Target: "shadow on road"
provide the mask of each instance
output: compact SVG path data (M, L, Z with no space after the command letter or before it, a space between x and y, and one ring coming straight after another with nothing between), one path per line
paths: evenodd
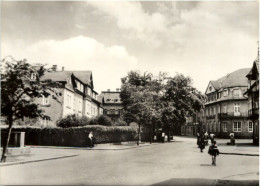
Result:
M212 164L200 164L200 166L212 166Z
M227 186L225 185L232 186L258 186L259 184L259 180L222 180L208 179L190 178L176 178L168 180L158 183L152 185L164 185L183 186Z

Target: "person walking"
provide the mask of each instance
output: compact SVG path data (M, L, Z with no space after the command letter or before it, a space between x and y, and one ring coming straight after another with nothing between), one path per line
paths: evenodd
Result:
M199 149L200 139L200 134L201 133L197 132L197 143Z
M205 145L208 145L208 139L209 137L207 131L204 133L204 137Z
M216 141L213 141L212 145L209 147L208 154L212 156L212 165L216 166L216 156L219 155L219 151L217 146Z
M93 136L93 132L91 130L88 136L90 144L91 149L93 146L94 148Z
M215 135L216 134L212 133L210 135L211 144L213 144L214 139Z
M202 153L204 148L205 150L205 146L204 135L200 135L199 146L199 147L201 151Z
M164 143L165 137L165 132L163 130L162 135L162 140L161 138L162 142L163 143Z

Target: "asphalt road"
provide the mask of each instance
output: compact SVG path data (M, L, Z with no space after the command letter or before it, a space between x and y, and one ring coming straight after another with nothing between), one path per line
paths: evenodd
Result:
M203 153L197 148L195 139L187 138L178 138L177 142L149 146L123 150L96 150L58 149L51 149L58 153L67 152L79 154L79 156L68 158L16 165L6 166L0 168L0 185L45 185L49 184L56 185L56 184L67 185L71 184L76 185L84 184L93 185L148 185L164 183L171 185L179 183L183 183L199 185L203 180L204 185L211 185L216 183L216 180L254 180L258 177L259 165L259 156L253 156L222 155L217 158L217 166L211 166L211 157L205 152Z

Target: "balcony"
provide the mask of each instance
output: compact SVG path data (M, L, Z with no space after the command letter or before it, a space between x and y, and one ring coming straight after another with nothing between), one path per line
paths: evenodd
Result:
M208 115L210 116L206 116L206 119L215 119L215 115Z
M249 109L248 114L249 117L255 116L258 117L259 115L259 108L255 108L253 109Z
M248 117L248 112L228 112L226 113L219 113L218 116L219 119L223 119L234 118L241 118Z

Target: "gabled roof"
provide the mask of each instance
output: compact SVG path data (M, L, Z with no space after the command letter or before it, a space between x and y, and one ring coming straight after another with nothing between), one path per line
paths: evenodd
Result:
M246 77L250 79L255 77L257 73L258 75L259 73L259 59L257 58L253 63L253 65L250 71L246 76Z
M65 71L57 71L53 72L45 72L43 76L42 75L41 80L47 80L49 79L53 81L63 82L67 81L67 80L72 74L71 72Z
M41 79L41 80L45 80L50 79L54 81L67 81L67 80L72 74L81 81L85 84L91 85L92 83L92 72L90 71L56 71L54 72L46 72L42 78Z
M119 100L121 100L120 96L120 92L102 92L101 94L104 100L104 103L111 103L120 104L123 103Z
M245 69L240 69L233 72L219 79L214 81L210 81L210 82L215 89L218 90L230 87L248 86L248 81L246 77L250 70L250 68L243 68Z
M64 72L68 72L72 74L72 73L80 80L85 84L89 84L89 86L92 80L92 71L66 71Z

